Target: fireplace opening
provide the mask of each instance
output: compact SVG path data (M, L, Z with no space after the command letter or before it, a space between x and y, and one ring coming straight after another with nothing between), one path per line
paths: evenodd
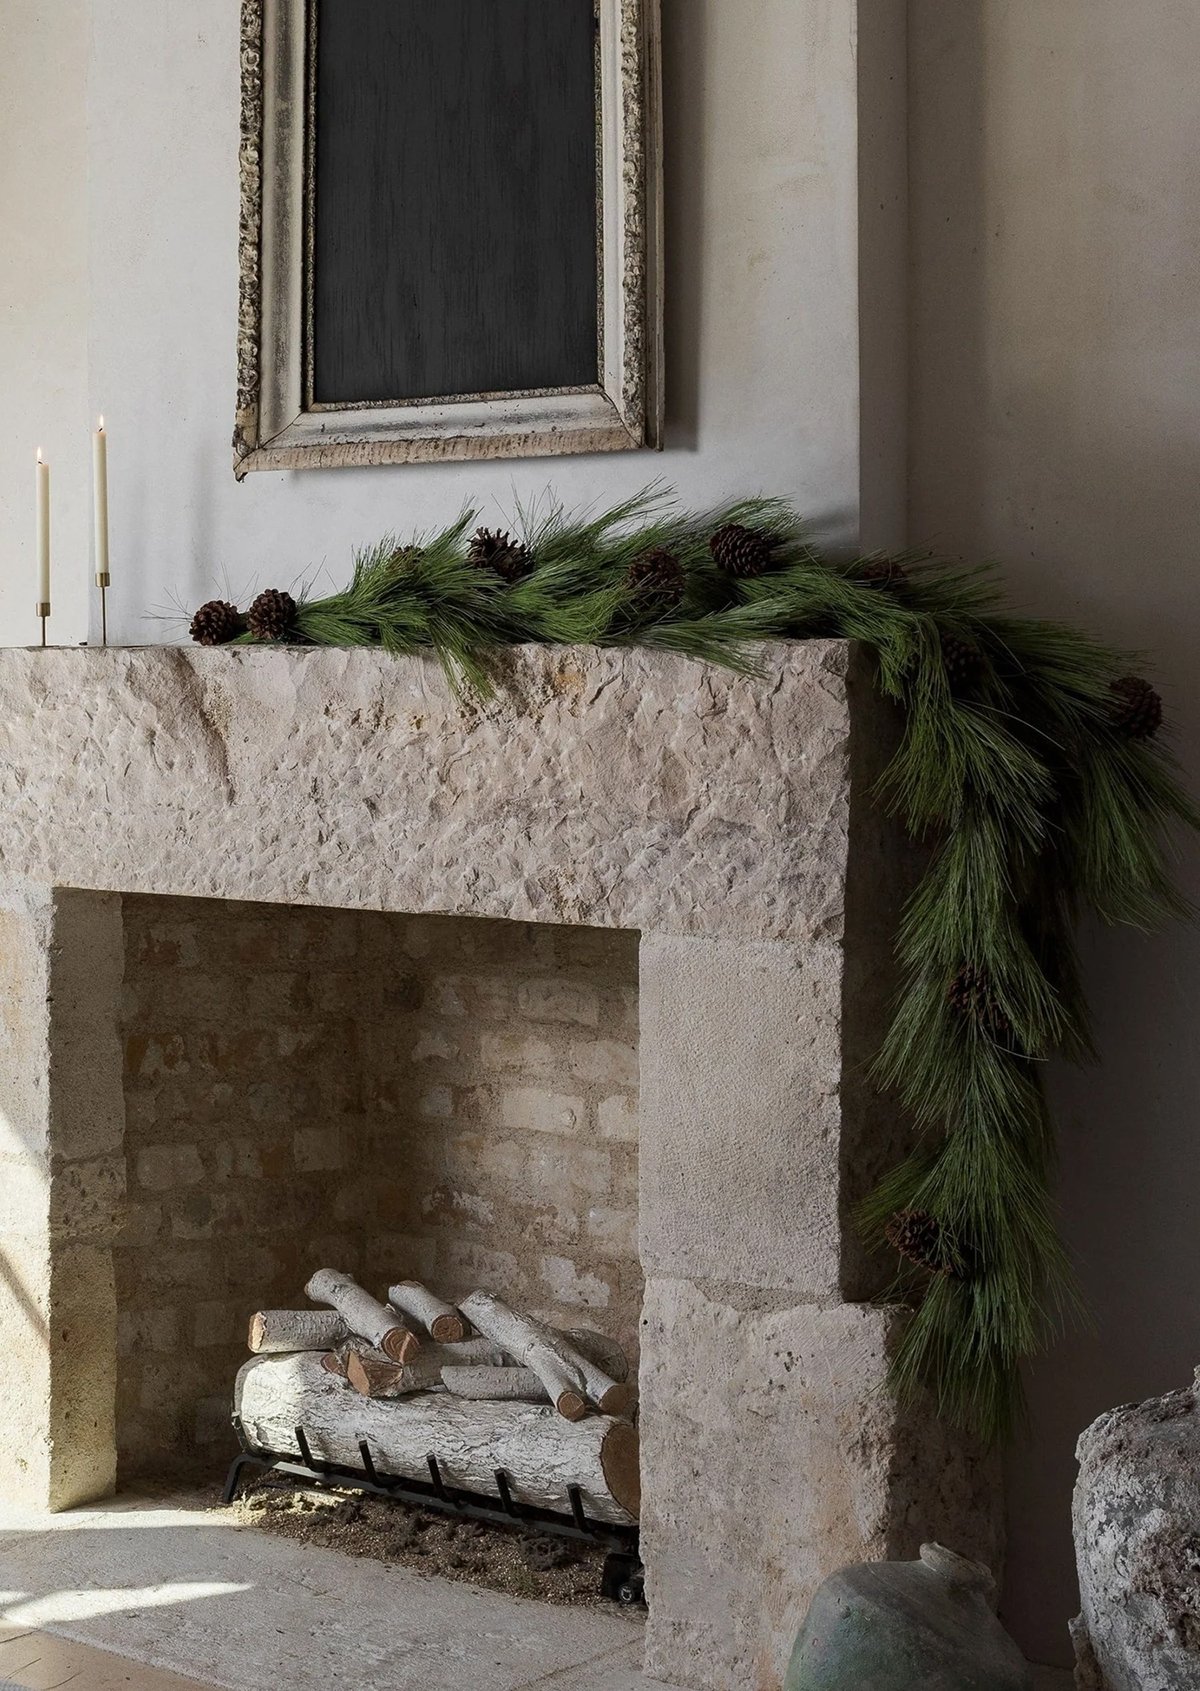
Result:
M116 1422L118 1482L213 1482L238 1450L231 1419L234 1380L247 1358L248 1319L255 1310L313 1307L303 1288L320 1268L345 1272L380 1300L397 1280L416 1279L453 1304L481 1288L555 1330L594 1330L617 1342L636 1378L643 1281L638 1255L638 935L627 931L131 895L122 899L126 1212L114 1253L118 1354Z

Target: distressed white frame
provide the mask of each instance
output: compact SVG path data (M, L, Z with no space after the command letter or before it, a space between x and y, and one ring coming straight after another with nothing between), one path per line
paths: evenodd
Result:
M251 471L377 465L449 459L515 457L662 448L663 411L659 0L597 0L600 29L599 116L602 160L603 380L581 391L473 397L390 406L306 408L304 400L308 0L242 0L241 271L239 325L239 377L234 469L239 480Z

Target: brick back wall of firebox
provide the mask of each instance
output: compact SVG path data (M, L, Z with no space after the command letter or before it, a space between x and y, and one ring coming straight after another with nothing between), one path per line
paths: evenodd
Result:
M621 1339L635 1360L643 1283L637 1256L637 935L473 920L132 897L124 901L126 969L124 1020L128 1210L116 1261L119 1319L118 1447L122 1478L213 1474L230 1453L230 1392L253 1308L303 1304L302 1284L316 1266L345 1267L380 1296L391 1279L416 1275L453 1297L483 1285L563 1325L595 1325Z

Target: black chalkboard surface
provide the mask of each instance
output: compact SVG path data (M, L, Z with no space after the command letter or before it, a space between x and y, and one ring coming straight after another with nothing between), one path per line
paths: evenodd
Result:
M598 379L597 141L594 0L309 0L317 8L312 36L313 159L310 201L310 366L313 404L342 405L593 385Z

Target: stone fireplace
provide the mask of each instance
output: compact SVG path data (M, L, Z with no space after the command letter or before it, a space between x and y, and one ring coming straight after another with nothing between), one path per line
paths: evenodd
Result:
M870 800L892 729L854 647L816 642L765 649L763 677L745 679L653 652L520 650L493 702L464 706L433 663L359 651L81 651L0 653L0 1066L4 1087L0 1311L11 1411L0 1428L0 1483L11 1498L63 1510L129 1479L217 1472L229 1450L229 1393L251 1307L296 1301L307 1274L329 1262L374 1284L417 1273L455 1296L489 1283L556 1321L587 1319L640 1352L643 1556L648 1574L647 1672L676 1685L776 1691L794 1631L820 1578L846 1560L911 1553L923 1536L995 1557L993 1474L928 1413L894 1404L885 1377L905 1313L875 1303L889 1270L865 1256L852 1225L856 1202L903 1145L906 1127L866 1078L890 998L890 940L910 871L906 852Z

